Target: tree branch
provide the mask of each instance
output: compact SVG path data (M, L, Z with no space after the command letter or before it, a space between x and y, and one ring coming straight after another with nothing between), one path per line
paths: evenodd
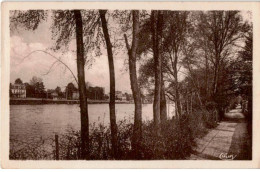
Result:
M128 51L130 52L131 50L130 46L128 42L127 36L128 35L124 34L124 37L126 45Z
M18 64L21 64L25 59L31 55L36 52L42 52L49 55L53 58L55 59L62 64L70 71L74 78L77 83L78 83L78 81L76 77L72 71L66 63L65 63L61 60L50 53L46 51L42 50L36 50L34 51L33 51L23 58L22 61ZM54 65L53 63L52 67Z
M57 59L50 67L48 71L44 74L42 75L48 75L51 71L51 70L57 62L59 62Z

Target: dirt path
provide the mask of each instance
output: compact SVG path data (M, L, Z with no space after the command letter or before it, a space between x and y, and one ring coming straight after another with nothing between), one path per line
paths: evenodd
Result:
M225 114L225 120L222 122L215 128L209 131L207 135L200 139L196 139L197 147L193 151L192 155L187 159L194 160L227 160L246 159L250 159L250 156L248 156L248 148L250 147L248 134L247 131L247 125L244 119L244 115L242 114L241 109L234 109Z

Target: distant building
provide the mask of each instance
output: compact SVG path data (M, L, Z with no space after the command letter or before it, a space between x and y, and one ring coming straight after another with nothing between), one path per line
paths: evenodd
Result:
M26 89L24 84L10 84L10 95L11 97L22 98L26 98Z
M73 91L72 95L72 99L75 100L79 100L79 93L76 89L75 91Z
M122 95L122 101L127 101L127 93L126 93Z
M59 99L57 98L59 97L57 92L55 91L51 93L52 98L55 100Z
M115 91L116 96L115 94L116 101L117 100L122 100L123 96L123 95L121 91Z

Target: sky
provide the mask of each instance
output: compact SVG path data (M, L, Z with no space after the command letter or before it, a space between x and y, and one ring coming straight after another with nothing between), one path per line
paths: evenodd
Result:
M10 77L12 84L17 78L21 78L23 82L30 82L30 79L34 76L40 77L42 78L46 89L55 89L58 85L63 90L69 82L75 82L70 72L61 64L55 64L50 72L46 74L56 59L44 53L40 52L36 52L25 58L24 57L36 50L46 50L54 45L52 38L50 27L52 23L50 16L46 21L42 22L35 31L29 31L19 27L16 31L11 31L10 45L11 65ZM97 86L104 87L106 93L109 93L109 71L106 50L104 49L101 56L95 58L90 69L86 68L85 71L86 81L91 83L92 86ZM125 63L128 57L125 50L121 52L114 54L114 60L116 83L116 90L131 93L130 84L129 73L127 69L127 65ZM77 77L75 48L76 50L76 41L72 40L66 55L58 52L56 53L47 50L52 54L62 59L70 68ZM246 21L252 16L246 11L241 14Z
M20 28L11 32L10 44L11 76L10 78L12 83L18 78L21 78L23 82L30 82L30 80L33 76L42 77L46 89L54 89L59 85L63 90L69 82L75 82L70 72L61 64L56 63L50 72L46 75L52 65L55 61L55 59L44 53L40 52L36 52L27 57L27 55L36 50L44 50L49 48L55 44L52 38L50 27L51 25L51 20L49 17L46 22L42 22L35 31L30 31ZM104 50L102 55L98 57L95 57L91 67L85 69L85 74L86 82L90 82L92 86L96 86L105 87L105 92L109 94L109 73L108 62L106 54L106 50ZM116 83L116 90L131 93L129 73L126 66L125 62L128 57L124 50L120 53L114 55L114 60ZM47 51L63 60L71 69L77 77L76 58L75 50L76 46L76 42L74 38L71 42L68 50L66 54L58 53L60 52L54 53L49 50Z

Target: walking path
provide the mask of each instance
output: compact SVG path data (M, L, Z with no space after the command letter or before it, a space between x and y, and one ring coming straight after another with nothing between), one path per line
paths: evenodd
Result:
M239 107L236 109L234 109L224 115L227 120L222 122L215 128L209 131L205 137L196 140L197 146L193 151L192 155L187 159L194 160L217 160L224 159L222 160L232 159L236 159L241 153L241 149L244 145L244 141L247 134L246 124L244 120L244 116L242 113Z

